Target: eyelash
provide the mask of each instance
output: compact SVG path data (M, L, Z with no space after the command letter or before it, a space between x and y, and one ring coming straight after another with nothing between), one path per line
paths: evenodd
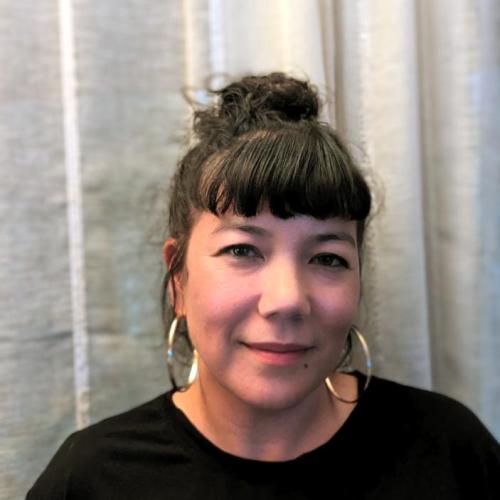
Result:
M222 249L219 254L229 254L238 259L249 258L256 258L260 256L260 255L254 247L250 245L244 244L235 244L237 245L232 245ZM241 250L241 249L253 251L255 255L251 256L245 255L244 256L240 255L236 255L234 254L234 250Z
M347 261L343 258L335 254L329 253L323 253L325 254L320 254L314 257L314 259L325 257L330 258L337 261L339 265L332 266L330 265L326 265L326 267L336 268L337 267L349 268L349 265Z
M238 259L254 259L260 257L259 252L252 245L244 244L236 244L223 248L218 254L228 254ZM334 266L330 265L326 265L323 267L335 268L342 267L347 269L350 267L347 260L335 254L331 253L324 253L314 256L313 259L323 258L326 257L336 261L340 264ZM248 251L252 251L255 255L235 255L234 251L242 249Z

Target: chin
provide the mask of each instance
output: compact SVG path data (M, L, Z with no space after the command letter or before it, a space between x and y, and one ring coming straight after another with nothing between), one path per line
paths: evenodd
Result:
M315 392L316 388L302 388L295 386L292 387L288 384L267 383L260 386L254 386L250 389L240 392L240 399L253 408L268 412L282 411L294 407L299 404L311 394Z

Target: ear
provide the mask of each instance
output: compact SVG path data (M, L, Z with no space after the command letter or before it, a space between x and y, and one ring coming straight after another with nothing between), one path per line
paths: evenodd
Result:
M184 315L184 305L182 283L181 284L180 272L170 276L167 290L169 302L175 306L175 314L179 317ZM178 252L178 245L176 240L172 238L168 238L164 243L162 252L164 261L168 269L171 269L172 265L174 262ZM174 292L174 287L175 289L175 295Z

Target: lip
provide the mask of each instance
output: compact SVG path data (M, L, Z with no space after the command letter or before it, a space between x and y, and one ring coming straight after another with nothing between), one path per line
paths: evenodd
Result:
M267 364L279 366L285 366L294 364L301 360L311 348L310 346L300 344L264 343L258 342L260 343L244 343L245 347L261 361Z
M273 352L278 353L285 353L303 351L308 349L311 347L306 345L293 343L283 343L261 342L254 342L250 343L245 343L246 346L255 349Z

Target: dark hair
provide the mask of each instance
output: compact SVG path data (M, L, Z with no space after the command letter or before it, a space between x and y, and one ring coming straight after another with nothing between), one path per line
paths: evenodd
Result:
M370 189L339 134L326 123L319 120L320 103L317 91L307 82L290 77L282 73L274 73L264 76L248 76L213 93L218 102L206 108L195 112L193 129L196 142L180 161L171 186L168 217L169 235L177 240L178 252L165 278L162 302L165 321L167 309L165 289L169 278L183 269L188 241L196 212L207 210L218 216L229 210L246 217L255 215L267 204L272 214L281 218L288 218L298 214L308 215L321 219L336 217L357 221L357 233L358 247L362 246L365 224L371 205Z

